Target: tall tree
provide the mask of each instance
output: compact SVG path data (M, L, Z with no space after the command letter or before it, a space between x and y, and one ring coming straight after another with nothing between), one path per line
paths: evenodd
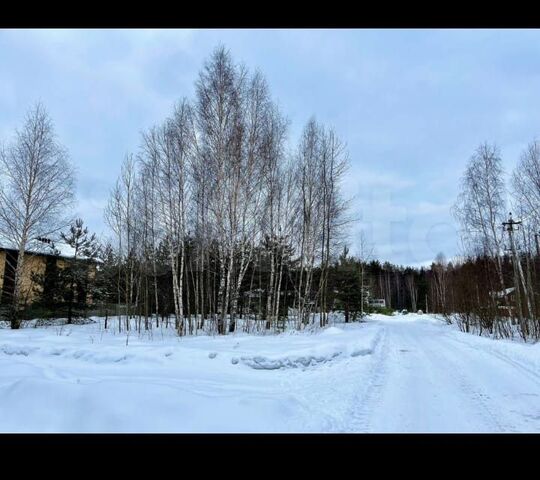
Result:
M61 239L71 248L70 256L65 261L67 263L62 272L62 276L66 280L68 311L67 323L71 325L73 317L73 310L75 305L80 309L86 309L88 296L92 289L92 286L95 280L95 274L91 270L92 266L95 262L99 255L100 247L95 234L90 235L87 227L84 227L84 221L79 218L72 223L68 232L61 232Z
M505 287L503 275L501 257L503 242L503 231L501 227L505 217L505 186L503 177L502 160L497 146L484 143L478 147L468 164L462 180L461 192L454 207L454 213L462 227L462 235L467 246L476 253L487 255L495 260L500 287L503 291Z
M70 222L65 212L74 200L75 175L66 150L58 141L54 131L53 122L42 104L37 104L27 114L22 130L17 130L14 141L0 152L0 233L18 252L15 268L11 314L11 328L16 329L20 327L20 311L24 306L21 301L22 276L26 251L41 238L48 238L56 234Z

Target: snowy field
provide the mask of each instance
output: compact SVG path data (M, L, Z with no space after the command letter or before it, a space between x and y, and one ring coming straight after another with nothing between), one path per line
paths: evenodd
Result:
M0 431L5 432L540 432L540 346L485 338L463 333L431 316L410 314L392 317L373 315L364 323L340 324L316 333L287 333L275 336L230 335L222 337L176 337L173 331L154 331L152 336L125 335L103 330L99 323L80 326L31 328L14 331L0 328Z

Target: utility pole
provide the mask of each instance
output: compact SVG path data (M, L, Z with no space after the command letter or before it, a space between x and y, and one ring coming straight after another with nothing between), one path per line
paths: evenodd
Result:
M513 220L511 212L509 214L509 218L506 222L502 222L503 228L508 234L510 242L510 248L512 255L515 273L515 277L519 274L519 278L521 282L522 288L526 299L529 317L532 315L532 309L528 292L520 260L517 254L513 233L518 229L518 226L523 222ZM515 278L515 286L516 292L519 292L519 287L517 278ZM518 304L520 315L522 317L520 304ZM526 330L527 330L526 324L524 325ZM519 295L518 300L519 302Z
M361 317L365 316L364 315L364 267L361 259L361 265L360 263L361 271Z

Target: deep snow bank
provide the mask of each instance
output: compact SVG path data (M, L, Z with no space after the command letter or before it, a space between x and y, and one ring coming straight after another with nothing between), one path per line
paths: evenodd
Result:
M99 323L64 327L28 328L16 331L0 329L0 432L253 432L321 431L327 428L325 415L313 417L312 408L304 399L305 391L318 392L320 366L328 367L328 382L334 382L333 365L343 362L364 362L362 354L371 351L381 326L374 323L342 325L317 332L296 332L264 336L242 334L177 338L174 329L161 329L145 335L118 333L113 330L104 331Z

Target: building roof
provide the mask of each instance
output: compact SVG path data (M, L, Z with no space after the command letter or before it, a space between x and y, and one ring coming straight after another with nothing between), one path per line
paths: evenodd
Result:
M74 249L69 245L63 242L55 242L47 243L43 241L33 240L25 252L36 255L52 256L58 256L64 258L72 258L76 255ZM17 250L13 244L4 238L0 236L0 250ZM55 250L60 253L56 255Z

